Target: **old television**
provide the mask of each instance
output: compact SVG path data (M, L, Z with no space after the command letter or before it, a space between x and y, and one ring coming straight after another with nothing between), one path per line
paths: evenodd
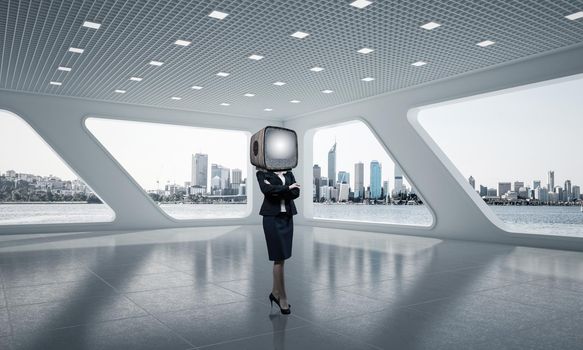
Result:
M296 132L290 129L274 126L267 126L256 133L251 137L250 154L250 159L252 164L259 168L272 171L278 171L289 170L297 166L298 160L298 145Z

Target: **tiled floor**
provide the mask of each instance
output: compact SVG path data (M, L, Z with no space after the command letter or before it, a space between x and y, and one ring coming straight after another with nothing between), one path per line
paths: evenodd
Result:
M581 349L583 342L583 253L466 242L295 226L293 256L286 264L286 280L292 313L287 317L270 308L268 297L271 286L271 265L268 260L261 226L235 226L117 233L113 232L43 235L0 236L0 349L388 349Z

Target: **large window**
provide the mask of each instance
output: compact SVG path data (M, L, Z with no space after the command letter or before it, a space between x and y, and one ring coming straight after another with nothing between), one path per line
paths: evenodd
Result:
M583 214L581 188L583 184L583 161L581 157L583 134L583 100L580 95L583 90L583 75L524 87L504 92L422 109L419 113L419 122L466 179L464 186L471 186L476 193L505 224L510 231L576 236L583 236Z
M0 110L0 225L41 224L67 223L109 222L114 220L115 214L93 191L86 183L72 172L69 168L39 136L28 124L14 114Z
M430 226L434 220L418 191L406 178L402 170L391 158L368 127L362 121L353 121L323 128L316 130L313 139L313 181L312 185L313 211L314 218L321 219L348 220L409 225Z
M247 197L248 145L249 133L241 131L225 130L153 123L96 118L90 118L86 120L86 127L159 206L165 213L176 219L233 218L248 216L251 210Z

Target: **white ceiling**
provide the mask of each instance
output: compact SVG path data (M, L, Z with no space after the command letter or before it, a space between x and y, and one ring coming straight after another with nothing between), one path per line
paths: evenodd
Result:
M583 19L569 20L566 16L583 10L583 1L550 0L540 1L511 0L487 1L444 0L400 1L379 0L362 9L350 6L351 0L294 1L288 0L252 0L200 1L185 0L141 1L106 0L92 1L1 0L0 5L0 89L94 99L254 117L286 118L348 102L583 43ZM214 10L229 14L221 20L207 16ZM420 28L431 20L442 25L432 30ZM83 27L86 20L102 24L99 29ZM291 36L295 31L310 33L303 40ZM476 44L486 40L495 41L494 45L482 48ZM174 44L177 39L192 41L188 47ZM68 52L70 47L83 48L83 54ZM367 54L357 53L361 48L372 48L373 52ZM265 56L259 61L248 59L252 54ZM149 65L152 60L165 62L162 66ZM421 60L428 63L418 67L411 64ZM58 70L59 65L71 68L69 72ZM219 71L231 73L226 77L216 76ZM325 68L319 72L310 71L316 66ZM142 81L131 81L129 77L141 77ZM272 85L277 81L287 82L282 86ZM366 77L374 77L374 81L361 81ZM204 87L199 90L191 89L195 85Z

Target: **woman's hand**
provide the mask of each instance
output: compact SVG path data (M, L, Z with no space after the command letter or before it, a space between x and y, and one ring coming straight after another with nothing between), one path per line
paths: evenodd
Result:
M300 184L296 183L294 183L288 187L290 188L288 189L299 188L300 188Z

